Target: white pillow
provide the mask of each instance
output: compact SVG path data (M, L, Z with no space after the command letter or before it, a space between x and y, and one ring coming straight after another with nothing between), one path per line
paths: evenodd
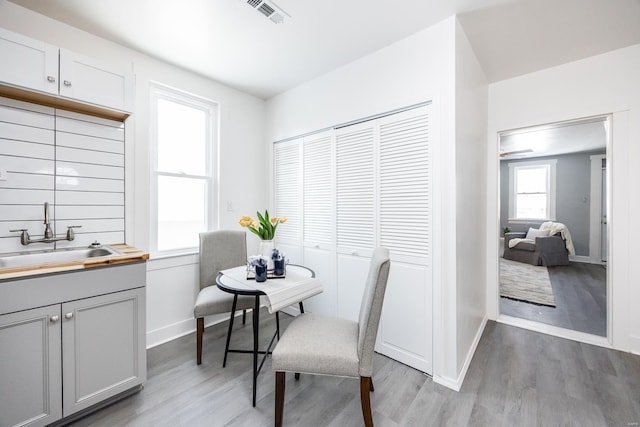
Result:
M550 232L551 231L547 229L543 230L530 228L529 229L526 235L526 239L527 239L535 240L536 237L544 237L549 236Z

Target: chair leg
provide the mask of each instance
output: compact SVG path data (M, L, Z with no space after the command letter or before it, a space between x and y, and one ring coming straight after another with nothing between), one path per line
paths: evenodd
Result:
M366 427L373 427L373 423L371 411L370 396L371 381L371 377L360 377L360 386L361 404L364 421Z
M243 326L246 322L246 309L243 309L243 315L242 320Z
M299 303L299 306L301 314L304 314L305 313L303 303L301 300Z
M276 394L275 399L275 427L282 427L283 415L284 398L285 388L285 372L279 371L275 373L275 389Z
M295 380L299 380L300 378L300 374L301 373L298 372L294 373L294 376Z
M372 379L371 377L369 381L370 383L370 391L373 392L375 391Z
M204 318L200 317L202 318L197 318L197 335L196 333L197 341L197 365L200 365L202 362L202 344L204 328Z
M277 336L278 342L280 339L280 326L279 315L279 311L277 311L276 314L276 320Z
M226 341L224 357L223 362L223 369L226 365L226 363L229 346L230 342L230 338L232 333L233 323L236 309L238 294L234 295L234 299L232 305L232 310L230 315L229 326Z

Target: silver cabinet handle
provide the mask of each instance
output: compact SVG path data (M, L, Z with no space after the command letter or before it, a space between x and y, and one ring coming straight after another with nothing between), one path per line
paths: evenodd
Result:
M50 322L53 323L57 322L59 320L59 316L58 315L54 315L50 317Z
M67 319L69 319L73 318L73 312L68 312L70 313L67 313L63 316Z
M64 85L68 87L71 86L71 82L67 80L64 80Z
M57 79L53 76L47 76L47 81L51 82L55 82L56 80Z

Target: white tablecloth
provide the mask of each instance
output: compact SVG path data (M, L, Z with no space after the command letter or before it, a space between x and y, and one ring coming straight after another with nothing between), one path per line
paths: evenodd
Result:
M266 305L270 313L276 312L288 306L299 302L305 299L323 292L322 286L316 278L310 277L307 270L293 266L287 267L286 278L268 279L264 282L257 282L254 280L246 280L247 272L245 266L241 266L221 271L224 277L223 280L231 286L241 289L254 290L259 290L265 293ZM233 280L233 285L226 281L229 280Z

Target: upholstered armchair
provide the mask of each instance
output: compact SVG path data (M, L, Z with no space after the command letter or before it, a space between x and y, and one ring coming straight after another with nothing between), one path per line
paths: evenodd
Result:
M527 236L527 232L510 232L505 233L504 244L504 253L503 257L508 260L512 260L538 266L553 266L568 265L569 261L568 252L563 238L558 234L551 236L538 236L528 241L522 241L511 248L509 246L509 241L516 238L523 239Z

